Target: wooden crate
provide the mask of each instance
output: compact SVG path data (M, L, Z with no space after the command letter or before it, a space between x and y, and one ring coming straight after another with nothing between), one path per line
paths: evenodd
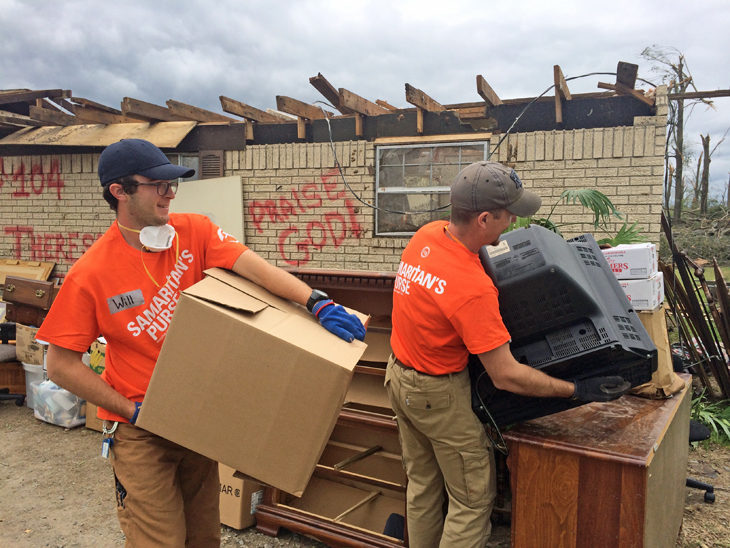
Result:
M0 388L8 388L10 394L26 394L25 373L20 362L14 361L8 362L0 363Z
M660 548L674 545L683 519L691 395L687 388L668 400L650 400L628 395L611 403L591 404L522 424L504 434L510 448L509 464L512 490L512 547L517 548L556 546L567 548Z

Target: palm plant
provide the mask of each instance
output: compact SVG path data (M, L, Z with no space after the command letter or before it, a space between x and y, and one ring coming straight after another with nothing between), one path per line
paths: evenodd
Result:
M728 401L723 401L711 403L706 399L704 389L701 394L692 400L691 407L691 418L696 421L701 423L708 427L712 432L712 440L725 445L730 444L730 406Z
M555 223L551 219L556 207L562 203L569 205L578 203L594 213L594 229L602 231L610 236L611 232L608 229L608 224L614 217L623 221L623 216L606 195L594 189L568 189L563 192L551 209L546 218L531 217L527 218L519 218L508 230L525 227L534 224L542 226L562 236L560 227L582 224L578 222L568 223ZM607 244L613 246L647 241L640 234L641 230L637 228L638 221L629 226L624 220L623 225L613 237L608 237L598 241L598 245Z

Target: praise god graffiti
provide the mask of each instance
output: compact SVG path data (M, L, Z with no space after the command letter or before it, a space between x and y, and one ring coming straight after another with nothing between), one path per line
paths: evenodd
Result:
M278 234L277 248L280 256L287 264L294 266L304 266L311 261L313 250L319 251L328 246L339 248L348 237L363 238L364 230L356 218L357 211L355 201L347 196L347 192L341 188L337 181L338 171L333 170L324 174L318 183L313 182L273 199L252 201L248 207L248 213L257 234L264 234L264 230L274 228ZM299 216L322 211L320 219L306 222L298 222ZM345 213L331 209L344 206ZM299 258L292 257L294 253L301 254Z
M1 157L0 160L0 190L7 184L12 189L11 198L28 198L35 195L40 195L46 192L55 192L59 201L61 197L61 191L65 185L60 172L60 163L58 159L52 159L48 171L45 172L43 165L39 163L29 165L22 162L7 174Z

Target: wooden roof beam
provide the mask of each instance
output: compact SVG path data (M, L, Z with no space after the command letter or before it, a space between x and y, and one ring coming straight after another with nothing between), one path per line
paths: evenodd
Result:
M424 110L432 112L438 112L446 110L441 104L434 100L422 91L406 83L405 85L406 101L411 104Z
M157 105L128 97L122 99L121 110L123 115L152 123L163 121L188 121L188 119L183 117L172 114L167 108Z
M333 112L324 111L318 107L286 96L276 96L277 110L294 115L300 118L304 118L310 120L319 119L323 119L334 116Z
M238 116L254 122L258 122L281 123L280 119L274 116L256 108L230 98L221 95L219 98L224 112Z
M310 82L330 103L335 108L342 114L353 114L354 112L341 104L339 94L336 88L330 84L328 80L319 72L318 75L309 79Z
M634 89L638 73L638 65L624 62L619 62L617 68L616 84L611 84L599 82L597 87L603 89L607 89L615 91L619 95L627 95L632 96L641 101L651 106L655 106L655 98L650 98L645 96L643 91Z
M339 88L339 102L341 106L346 108L353 112L363 115L370 116L375 116L388 113L388 110L344 88Z
M82 124L84 123L74 116L63 113L57 110L53 110L44 108L40 108L36 106L29 106L30 118L40 121L59 126L69 126Z
M388 103L387 101L378 99L377 101L376 99L376 104L390 111L394 111L399 110L398 108Z
M72 101L85 107L105 112L119 116L122 116L122 111L87 99L78 97L73 97Z
M32 119L32 118L10 112L0 110L0 123L10 124L24 126L39 127L55 125L55 124Z
M200 122L238 122L239 120L210 111L173 100L168 100L166 104L171 113L189 120L194 120Z
M484 99L488 106L495 106L503 104L503 103L491 87L485 80L482 75L478 75L476 79L477 91L480 96Z
M58 97L71 98L71 90L53 89L49 90L43 90L27 91L4 93L0 94L0 104L6 104L20 102L35 102L37 99L41 99L47 97Z
M106 124L133 123L144 123L148 121L121 115L114 114L93 108L78 105L71 103L71 110L76 117L88 124Z
M730 96L730 89L722 90L700 91L694 92L671 93L667 96L669 100L702 99L720 97L726 97Z
M563 123L562 108L562 100L573 100L563 74L559 65L554 65L555 102L556 114L556 122L559 126Z
M619 95L627 95L632 96L648 105L653 106L655 105L655 100L644 95L643 91L630 88L620 83L612 84L599 82L597 86L598 88L611 90L615 91Z

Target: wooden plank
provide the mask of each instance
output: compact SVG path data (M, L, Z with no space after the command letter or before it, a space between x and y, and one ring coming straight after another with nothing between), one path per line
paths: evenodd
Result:
M276 109L267 108L266 113L276 118L276 123L291 123L296 122L296 116L276 110Z
M121 115L121 110L119 115L97 109L74 104L70 103L71 110L77 118L81 119L87 124L107 124L130 123L135 123L146 122L143 120Z
M121 109L123 115L154 123L164 121L184 121L188 119L172 114L167 108L157 105L128 97L122 99Z
M414 87L407 83L405 85L406 101L411 104L424 110L434 112L439 112L445 110L443 106L419 89Z
M630 95L651 106L655 105L655 100L652 98L646 97L641 90L632 89L620 83L614 84L599 82L596 86L602 89L614 90L619 95Z
M417 133L419 134L423 134L424 130L424 110L421 108L417 108Z
M320 72L318 75L309 79L310 83L331 103L333 107L343 114L353 114L353 111L341 105L338 91L329 82Z
M730 96L730 89L725 90L700 91L696 92L672 93L667 96L669 100L701 99L717 97L726 97Z
M619 62L617 66L617 73L616 82L621 84L634 90L638 74L638 65L625 62Z
M559 94L562 99L569 100L573 100L569 90L568 86L561 69L559 65L554 65L554 80L556 91L556 95Z
M492 133L477 133L473 134L457 134L445 135L398 137L389 137L377 138L373 141L375 145L408 144L442 143L459 142L481 141L488 140L492 137Z
M306 139L306 119L302 117L298 117L297 120L297 135L298 139Z
M106 112L114 115L122 116L122 111L87 99L78 97L74 97L72 101L85 107Z
M67 111L73 113L73 108L74 104L64 98L57 98L44 99L47 105L54 104L61 107Z
M357 113L355 113L356 129L356 136L359 137L363 137L363 119L361 114Z
M29 109L30 118L55 125L64 126L78 125L83 123L74 116L68 115L61 112L43 108L40 108L36 106L30 106Z
M249 120L245 120L245 129L246 141L249 142L253 142L254 140L254 133L253 128L254 122Z
M37 99L47 97L63 97L67 98L71 97L71 90L53 89L49 89L47 90L43 90L27 91L6 93L0 94L0 104L6 104L20 102L34 101Z
M200 122L238 122L239 120L210 111L194 106L173 100L168 100L166 104L171 113L186 119L193 120Z
M389 104L387 101L383 100L377 99L376 104L388 110L392 111L399 110L398 108L394 106Z
M344 88L340 88L339 93L340 105L362 115L375 116L388 113L388 110Z
M476 80L477 86L477 91L480 96L487 102L488 106L494 106L503 104L500 99L491 87L485 80L482 75L478 75Z
M256 108L230 98L223 96L219 97L221 103L222 109L225 112L239 116L254 122L270 122L277 123L281 121L278 118Z
M161 148L175 148L198 123L193 121L179 121L177 122L163 122L154 124L144 123L133 123L102 125L53 126L37 128L25 128L0 139L0 145L43 145L66 146L107 146L125 138L135 138L147 140ZM31 120L33 122L47 124Z
M276 96L277 108L278 110L303 118L311 120L318 119L322 119L333 116L334 114L326 111L327 115L320 108L286 96Z
M0 122L8 124L22 125L23 126L40 127L54 125L50 123L37 120L22 115L0 110Z

